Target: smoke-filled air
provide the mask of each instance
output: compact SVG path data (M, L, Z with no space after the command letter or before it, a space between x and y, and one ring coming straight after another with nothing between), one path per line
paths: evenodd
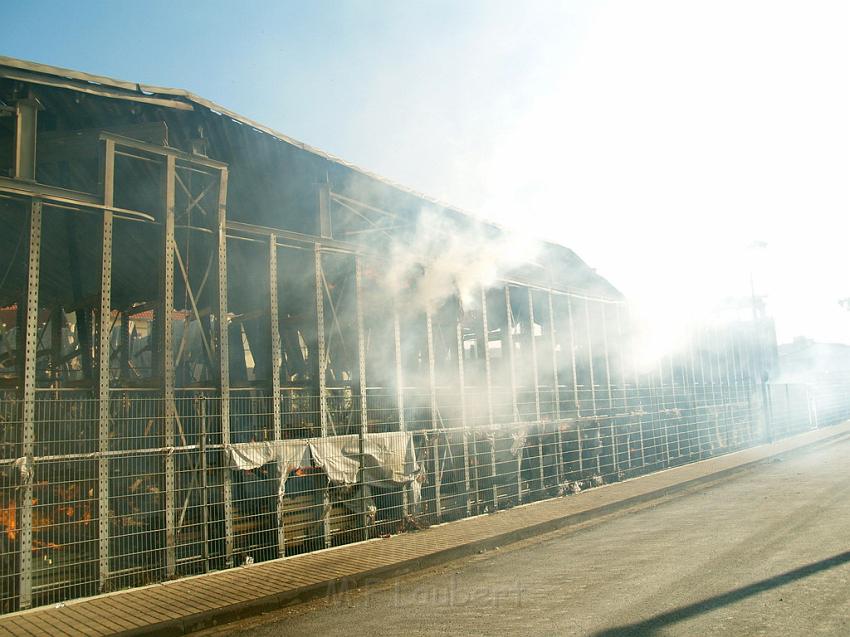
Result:
M119 2L4 2L0 22L0 633L19 635L224 631L235 634L539 634L580 635L730 634L847 634L847 462L850 415L850 4L839 0L534 0L232 0ZM373 581L452 558L451 566L400 578L392 600ZM318 594L346 603L293 606ZM265 615L239 628L227 624L257 611Z

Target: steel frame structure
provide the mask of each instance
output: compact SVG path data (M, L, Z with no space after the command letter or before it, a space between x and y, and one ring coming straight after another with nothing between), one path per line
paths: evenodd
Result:
M13 582L0 592L3 611L267 559L482 513L696 459L838 419L848 413L845 404L810 389L789 388L770 396L759 383L761 353L746 334L705 329L690 342L687 351L649 371L638 368L626 302L619 297L562 283L553 263L543 279L512 270L474 289L466 303L457 289L439 302L412 307L411 292L429 266L405 290L379 286L376 270L391 267L392 254L361 237L393 238L410 226L394 207L360 199L328 179L309 185L317 223L315 234L229 219L228 203L249 197L229 189L233 166L201 154L101 130L96 134L99 193L37 182L36 102L29 96L18 101L15 173L0 179L0 203L26 212L26 258L17 306L19 316L16 376L11 390L0 393L0 413L14 413L2 434L12 450L0 458L7 482L1 483L5 525L0 556L13 566ZM40 320L46 309L59 318L64 309L45 306L41 277L52 257L41 245L47 214L97 224L97 298L76 299L75 351L66 355L52 337L49 374L44 370L44 332L63 335L60 319ZM71 535L39 499L43 486L69 493L60 510L86 531L76 543L82 557L69 560L61 576L39 585L33 556L42 556L52 532ZM354 478L339 485L330 479L332 467L268 455L263 462L234 464L235 454L284 453L290 445L336 445L357 462ZM369 460L376 440L386 433L402 434L416 454L415 469L388 487L376 487ZM125 382L132 364L130 318L150 313L150 376L134 387ZM120 246L133 234L155 239L153 265L131 283L146 292L128 291ZM59 370L89 353L94 361L90 386L61 381ZM258 264L248 280L230 280L243 244ZM268 360L266 378L233 378L250 357L256 370ZM227 302L255 287L259 309ZM82 341L83 320L92 320L94 336L89 347ZM768 399L782 406L788 422L770 414ZM146 96L142 103L170 109L170 101ZM387 349L378 366L371 362L379 345ZM71 435L77 420L92 433ZM300 370L292 371L293 360L305 352ZM295 298L293 279L308 291Z

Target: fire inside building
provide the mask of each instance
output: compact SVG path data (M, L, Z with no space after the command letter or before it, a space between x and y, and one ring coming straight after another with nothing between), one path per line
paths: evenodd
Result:
M805 386L771 387L767 381L775 360L775 338L767 318L700 329L683 350L645 369L635 363L632 326L624 296L567 248L543 242L519 260L504 257L510 233L338 160L185 91L146 86L0 57L0 567L0 611L4 612L266 560L422 527L559 495L762 442L767 438L833 422L847 411Z

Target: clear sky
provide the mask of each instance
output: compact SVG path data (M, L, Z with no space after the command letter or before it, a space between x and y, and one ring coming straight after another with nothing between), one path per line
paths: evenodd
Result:
M332 2L186 1L45 2L5 0L0 27L0 54L141 82L185 88L361 166L494 221L570 246L640 305L664 334L673 331L680 315L698 313L722 299L749 295L750 275L777 320L780 341L800 335L850 343L850 315L836 301L850 295L850 48L850 14L847 1L599 0L580 2L502 2L497 0Z

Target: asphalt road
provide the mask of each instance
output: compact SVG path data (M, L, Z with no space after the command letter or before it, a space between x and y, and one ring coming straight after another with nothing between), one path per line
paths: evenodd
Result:
M576 530L563 531L424 571L253 618L208 632L244 635L480 635L484 634L555 635L850 635L850 442L845 441L757 466L721 483L614 516Z

